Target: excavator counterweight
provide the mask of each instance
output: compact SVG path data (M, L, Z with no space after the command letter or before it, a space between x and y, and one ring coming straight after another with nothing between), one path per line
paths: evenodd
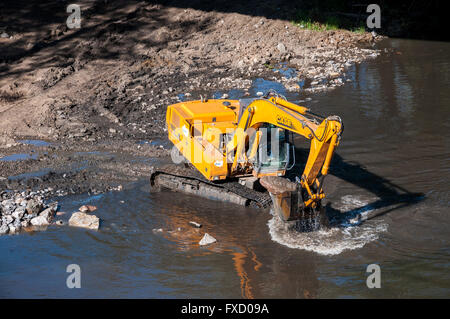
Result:
M232 202L260 207L269 207L271 197L274 211L285 221L299 219L321 209L320 201L325 197L322 187L334 152L339 143L343 129L342 121L337 115L324 118L311 112L308 108L291 103L273 91L260 98L235 100L219 99L189 101L170 105L167 110L166 119L169 140L174 144L172 158L179 168L170 167L155 169L151 177L151 185L157 188L165 188ZM296 163L293 139L296 134L310 140L310 151L306 163ZM304 165L303 173L290 180L286 177L288 171L298 165ZM183 165L182 173L179 166Z

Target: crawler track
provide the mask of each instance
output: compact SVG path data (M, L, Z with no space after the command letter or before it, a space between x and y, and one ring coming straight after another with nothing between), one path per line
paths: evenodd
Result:
M169 164L167 165L153 168L150 179L150 183L153 190L160 190L163 188L195 195L212 199L224 201L246 206L261 208L267 208L271 206L272 202L268 191L263 192L252 190L238 183L238 181L216 182L212 182L206 179L196 170L182 165Z

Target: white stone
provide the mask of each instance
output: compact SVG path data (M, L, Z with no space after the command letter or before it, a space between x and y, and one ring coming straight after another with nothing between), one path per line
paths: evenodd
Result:
M37 226L46 226L50 224L45 216L38 216L36 217L35 217L30 221L32 225Z
M286 52L286 48L284 44L283 43L279 43L277 46L277 48L281 53L285 53Z
M200 240L199 244L200 246L207 245L217 242L217 240L213 237L207 233L205 233L204 237Z

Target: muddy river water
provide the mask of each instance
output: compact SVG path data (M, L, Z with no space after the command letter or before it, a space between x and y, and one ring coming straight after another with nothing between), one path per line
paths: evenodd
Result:
M315 113L340 115L345 123L345 131L326 182L326 210L331 215L342 212L357 213L378 210L381 216L356 225L343 221L331 229L312 233L296 233L288 229L267 211L260 211L168 192L149 193L147 180L126 185L123 191L90 196L86 194L58 198L62 211L72 212L84 203L99 207L95 214L103 220L99 232L73 228L52 226L47 231L0 237L0 297L143 297L172 298L176 297L233 298L345 298L450 297L450 233L448 211L449 206L450 148L450 43L390 39L379 44L380 48L392 48L395 52L350 68L346 75L352 80L330 92L313 95L283 92L279 84L274 87L293 101L311 107ZM81 268L81 289L68 289L66 266L77 263ZM378 264L381 269L381 289L368 289L366 268L369 264ZM219 241L208 247L199 247L198 242L206 231ZM259 79L249 93L254 94L271 83ZM199 229L188 226L192 219L204 226ZM243 92L228 92L231 98L242 96Z

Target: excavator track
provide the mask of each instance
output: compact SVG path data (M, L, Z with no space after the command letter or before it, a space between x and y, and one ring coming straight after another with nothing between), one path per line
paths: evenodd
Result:
M150 183L152 190L171 189L169 190L195 195L211 199L229 202L244 206L259 208L269 208L272 204L270 194L266 191L263 192L251 189L242 185L238 181L233 180L214 182L208 180L194 168L187 167L183 164L169 164L162 166L153 168L150 177Z

